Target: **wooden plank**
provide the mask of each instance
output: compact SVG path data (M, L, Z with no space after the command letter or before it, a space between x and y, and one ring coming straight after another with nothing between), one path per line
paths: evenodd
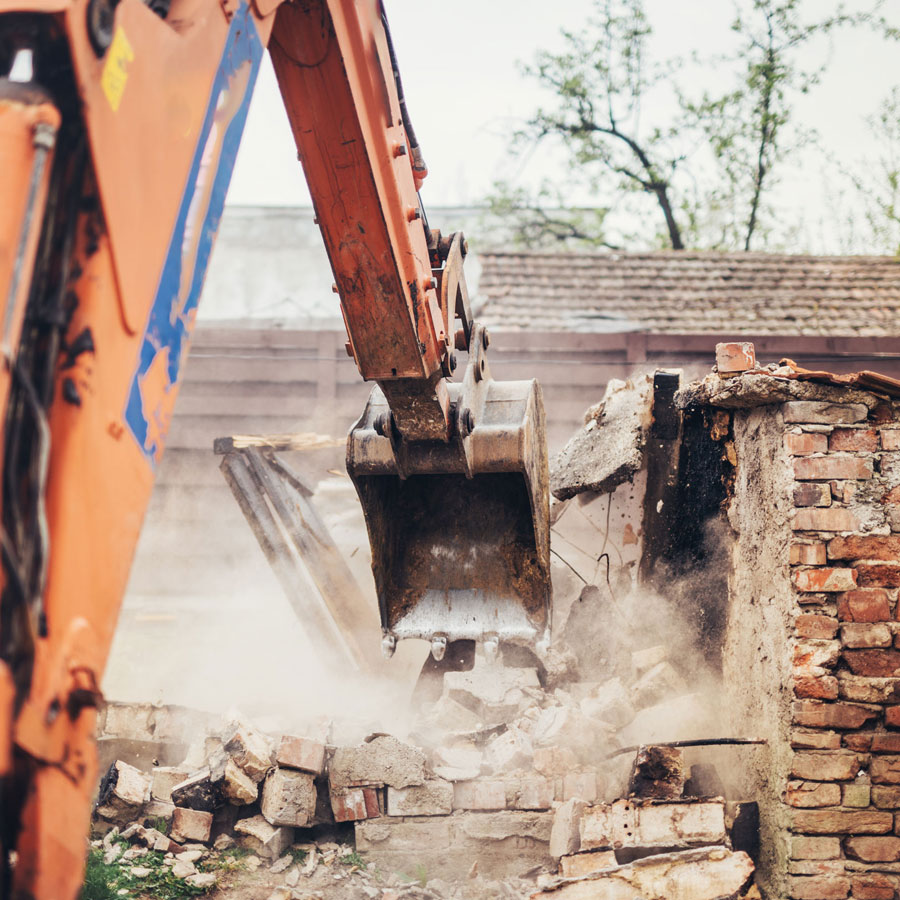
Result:
M346 438L337 438L312 432L300 432L285 434L263 434L251 435L241 434L217 438L214 442L214 453L221 455L232 451L252 447L277 451L302 451L346 446Z

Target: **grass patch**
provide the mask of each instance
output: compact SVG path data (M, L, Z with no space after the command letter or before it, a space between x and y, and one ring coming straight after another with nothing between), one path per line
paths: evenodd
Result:
M303 849L296 848L292 848L289 852L292 858L293 864L303 864L306 860L308 856L308 851Z
M103 851L91 849L87 858L84 881L78 900L118 900L115 890L110 887L110 882L114 881L120 868L114 864L106 865L103 861Z
M149 900L182 900L203 895L209 890L192 885L174 875L169 866L162 865L164 856L161 852L151 852L133 861L134 865L152 870L146 877L140 878L131 874L131 866L122 864L118 861L108 865L103 862L103 851L92 849L88 857L85 879L79 900L119 900L118 890L127 889L129 898L145 898Z
M338 858L338 863L345 866L366 869L368 864L358 852L355 850Z

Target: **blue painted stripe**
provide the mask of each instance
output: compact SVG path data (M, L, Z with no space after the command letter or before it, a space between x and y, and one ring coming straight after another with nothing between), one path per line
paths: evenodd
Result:
M232 20L182 199L157 291L146 326L124 413L126 424L151 465L159 460L168 423L165 419L166 401L169 393L176 390L187 352L194 319L214 242L218 229L263 50L248 3L244 0ZM216 122L216 113L221 105L230 105L234 99L229 92L239 88L247 65L250 69L240 102L229 119ZM163 392L143 381L161 353L167 353ZM208 145L214 149L219 140L221 144L215 171L204 171L204 155ZM195 204L205 202L205 210L191 209ZM224 126L225 132L219 139L219 132Z

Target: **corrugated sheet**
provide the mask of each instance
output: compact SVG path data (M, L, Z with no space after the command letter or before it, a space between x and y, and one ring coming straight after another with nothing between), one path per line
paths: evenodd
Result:
M477 290L484 303L480 317L487 325L506 329L600 331L646 330L652 333L752 333L758 335L892 336L900 334L900 260L892 257L825 257L732 253L662 251L653 253L609 253L487 252L481 254L482 269Z

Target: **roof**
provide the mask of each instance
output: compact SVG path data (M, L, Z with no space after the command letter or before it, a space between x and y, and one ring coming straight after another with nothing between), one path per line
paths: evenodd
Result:
M889 257L826 257L736 253L665 251L645 253L486 252L479 254L482 267L478 285L481 304L480 318L488 326L516 330L553 331L646 331L650 333L863 336L900 336L900 259Z

